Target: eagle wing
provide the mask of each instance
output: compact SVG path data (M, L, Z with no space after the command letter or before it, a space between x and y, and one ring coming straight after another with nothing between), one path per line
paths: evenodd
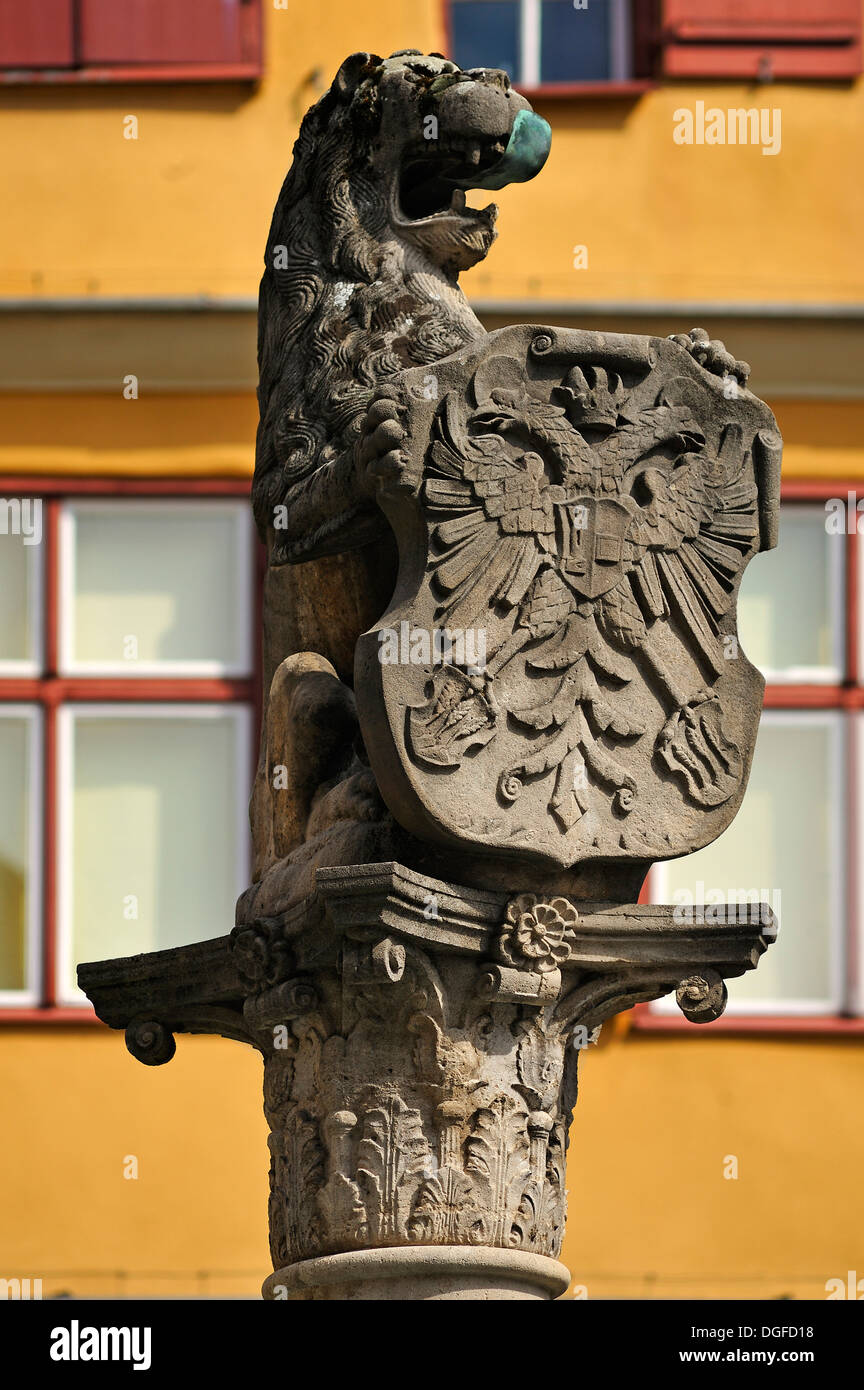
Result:
M563 499L561 489L548 485L541 458L530 453L515 457L503 434L468 435L461 421L452 395L445 400L434 425L425 490L426 503L434 519L433 539L437 553L432 562L443 615L452 626L469 627L477 615L496 603L512 609L522 602L544 558L555 550L555 502Z
M642 617L649 621L675 613L698 645L717 676L722 672L724 656L719 638L719 621L732 605L735 582L742 560L758 538L758 498L756 486L746 475L747 452L743 447L743 433L739 425L726 426L715 461L706 453L687 453L669 475L656 468L642 474L653 497L632 530L631 541L644 550L629 579ZM636 628L626 601L615 600ZM606 627L612 628L618 614L604 613Z

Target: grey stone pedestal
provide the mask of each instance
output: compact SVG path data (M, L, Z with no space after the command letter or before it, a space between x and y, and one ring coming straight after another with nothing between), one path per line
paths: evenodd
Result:
M277 1271L265 1281L263 1292L266 1299L347 1301L358 1300L476 1300L480 1301L521 1300L548 1301L564 1294L570 1282L570 1272L558 1260L523 1252L455 1246L431 1246L355 1251L300 1262Z

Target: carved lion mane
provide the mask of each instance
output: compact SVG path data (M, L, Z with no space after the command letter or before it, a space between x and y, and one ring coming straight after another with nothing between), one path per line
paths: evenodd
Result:
M374 389L404 368L433 363L484 333L457 286L457 273L484 258L495 237L495 205L479 211L466 206L458 175L479 175L502 158L517 110L531 110L503 73L491 70L464 71L442 57L406 51L384 59L359 53L346 60L329 90L305 116L295 145L293 163L278 198L267 243L259 313L259 425L253 499L258 526L271 537L270 563L294 562L364 544L381 526L370 499L352 496L348 469L335 508L332 486L307 484L312 475L330 469L356 445ZM281 533L273 529L274 509L284 504L293 515ZM320 507L316 495L323 488L328 498Z

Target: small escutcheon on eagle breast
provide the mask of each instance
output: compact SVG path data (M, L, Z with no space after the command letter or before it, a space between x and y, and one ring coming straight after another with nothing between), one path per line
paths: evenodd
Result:
M775 544L781 443L771 411L735 379L713 376L672 340L516 326L435 365L434 391L424 370L405 373L400 382L410 430L402 471L384 485L379 499L400 544L400 577L389 611L358 647L358 706L381 791L402 824L422 837L483 851L529 853L567 867L592 858L646 860L680 855L711 841L729 824L743 797L757 730L764 682L738 645L735 605L741 576L752 555Z

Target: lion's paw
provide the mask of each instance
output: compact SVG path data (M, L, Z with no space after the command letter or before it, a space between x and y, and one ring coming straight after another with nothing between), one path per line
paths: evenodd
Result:
M360 487L366 495L374 496L382 487L399 489L412 487L405 477L409 460L404 446L409 434L405 426L406 408L400 402L383 393L372 400L368 409L357 445L357 459Z
M739 385L745 386L751 370L748 363L736 360L720 339L712 340L706 330L696 327L686 334L670 335L671 339L691 354L700 365L713 374L725 378L733 378Z

